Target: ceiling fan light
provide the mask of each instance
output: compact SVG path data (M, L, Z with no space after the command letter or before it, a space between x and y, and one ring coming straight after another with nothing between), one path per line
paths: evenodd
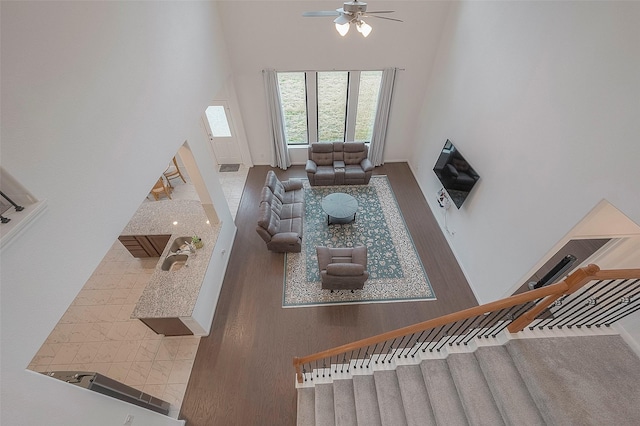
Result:
M348 22L344 24L335 23L336 30L337 30L340 35L344 37L348 32L350 27L350 25Z
M372 27L364 21L360 20L357 24L357 30L365 37L366 37L371 33L372 29Z

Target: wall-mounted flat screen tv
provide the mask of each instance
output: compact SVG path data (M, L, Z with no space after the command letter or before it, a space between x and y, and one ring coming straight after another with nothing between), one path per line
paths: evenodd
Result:
M433 170L451 199L458 209L460 208L479 178L479 176L451 142L447 140L437 160Z

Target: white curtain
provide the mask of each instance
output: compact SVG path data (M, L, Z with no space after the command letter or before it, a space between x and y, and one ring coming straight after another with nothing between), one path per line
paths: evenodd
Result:
M281 103L276 71L269 68L269 70L263 70L263 77L267 100L267 105L269 116L269 122L272 141L272 157L271 166L280 168L286 170L291 164L285 135L284 120L282 114Z
M383 70L380 92L378 102L374 127L369 152L369 158L375 167L383 164L383 155L386 138L386 134L390 110L395 77L397 68L387 68Z

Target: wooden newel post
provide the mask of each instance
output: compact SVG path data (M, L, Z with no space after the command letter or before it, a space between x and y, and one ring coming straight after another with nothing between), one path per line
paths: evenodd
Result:
M597 265L591 264L587 266L580 268L566 278L564 281L567 285L567 290L547 296L543 301L512 322L507 328L510 333L516 333L521 331L526 327L542 312L554 303L559 298L565 294L572 294L594 278L595 274L601 270Z
M299 358L298 357L294 357L293 363L296 371L296 378L298 383L303 383L303 377L300 368L299 362Z

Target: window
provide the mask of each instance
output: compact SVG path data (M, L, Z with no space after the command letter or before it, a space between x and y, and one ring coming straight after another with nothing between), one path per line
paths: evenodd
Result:
M382 71L366 71L360 73L360 82L359 86L357 110L355 126L355 135L354 140L360 142L367 142L371 141L376 114L378 98L380 90Z
M287 72L285 73L278 73L278 79L281 101L281 106L284 118L286 139L289 144L307 144L307 111L306 92L305 88L306 84L305 73L295 72Z
M339 71L313 72L286 72L278 73L278 80L287 144L292 145L308 144L312 142L358 141L370 143L373 130L382 75L382 71Z

